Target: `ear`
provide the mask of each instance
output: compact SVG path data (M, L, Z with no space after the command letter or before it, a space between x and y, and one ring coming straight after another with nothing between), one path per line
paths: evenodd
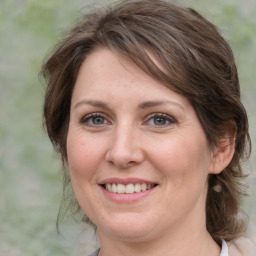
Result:
M222 131L220 138L218 139L218 143L213 152L212 161L209 170L209 174L218 174L220 173L228 166L232 159L235 151L236 133L236 127L235 123L231 121L227 123Z

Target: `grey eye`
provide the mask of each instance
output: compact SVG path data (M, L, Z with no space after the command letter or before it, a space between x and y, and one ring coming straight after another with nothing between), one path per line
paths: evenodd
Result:
M166 118L160 117L156 117L152 120L154 120L154 124L157 125L166 125L168 121Z
M93 114L86 115L86 116L82 118L81 123L86 125L89 126L100 126L108 123L107 119L102 115L98 113L91 113Z
M166 127L175 123L175 119L168 115L161 113L154 113L148 117L147 122L144 124L147 124L151 126Z
M96 125L100 125L105 123L105 118L104 117L96 116L98 117L93 117L91 118L91 122Z

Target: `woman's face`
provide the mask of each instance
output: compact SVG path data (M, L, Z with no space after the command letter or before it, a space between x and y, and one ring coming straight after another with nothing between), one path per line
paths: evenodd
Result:
M68 161L73 188L78 201L85 213L96 225L100 235L131 241L147 240L156 237L167 235L179 228L183 228L192 232L201 226L205 226L205 203L207 191L207 178L212 169L212 154L209 148L206 137L194 109L187 99L160 84L131 63L107 49L102 48L94 51L86 59L80 69L72 96L71 111L67 142Z

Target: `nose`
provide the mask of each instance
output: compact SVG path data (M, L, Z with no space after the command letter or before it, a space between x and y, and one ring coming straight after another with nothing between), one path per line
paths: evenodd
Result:
M142 148L142 145L139 133L135 128L129 127L127 124L126 126L118 127L113 132L110 141L108 150L106 154L106 161L115 166L119 169L127 169L133 166L138 165L143 162L144 158L144 152Z

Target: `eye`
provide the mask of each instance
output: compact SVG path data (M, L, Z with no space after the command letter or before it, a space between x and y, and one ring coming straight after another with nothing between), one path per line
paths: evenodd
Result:
M160 126L165 127L173 124L176 123L175 119L172 117L168 115L161 113L156 113L152 114L148 117L146 122L145 124L152 126Z
M82 118L81 123L88 126L101 126L109 123L107 119L102 115L104 114L98 113L92 113L87 115Z

